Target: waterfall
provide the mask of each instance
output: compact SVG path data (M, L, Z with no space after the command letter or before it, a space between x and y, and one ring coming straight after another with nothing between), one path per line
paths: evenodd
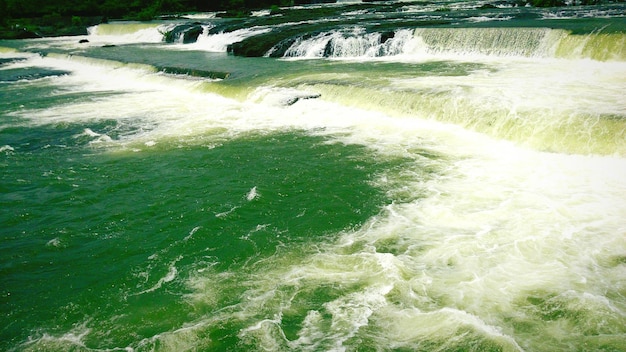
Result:
M149 23L112 23L108 24L101 24L88 28L89 40L93 42L136 43L134 42L153 43L157 43L163 41L163 33L172 29L173 25Z
M441 29L421 28L415 30L415 40L417 44L414 53L438 54L443 53L466 55L513 56L536 57L551 56L560 37L567 34L562 30L553 30L546 28L483 28Z
M257 35L266 33L270 31L270 29L265 27L261 27L245 29L241 29L230 32L222 32L214 34L210 33L209 26L205 25L203 33L199 35L196 42L189 44L185 46L186 49L213 52L226 52L228 45L237 42L244 40L246 38Z
M331 57L370 57L391 56L400 54L404 51L404 47L408 41L412 38L412 34L410 30L399 30L395 32L379 33L366 33L364 29L360 28L356 28L351 32L347 33L343 31L334 31L322 33L307 39L298 38L284 54L285 57L303 57L308 58Z
M539 28L419 28L414 30L402 29L392 32L367 32L362 28L356 28L351 31L337 30L297 38L285 52L284 57L315 58L329 57L336 58L380 57L401 55L417 57L430 56L463 57L481 56L580 59L591 59L599 61L626 61L626 33L607 33L573 34L563 29Z
M580 35L573 35L568 30L544 28L419 28L414 31L413 47L409 55L421 55L490 56L506 57L510 56L546 58L591 59L602 61L626 61L626 36L622 33L611 34L595 33Z

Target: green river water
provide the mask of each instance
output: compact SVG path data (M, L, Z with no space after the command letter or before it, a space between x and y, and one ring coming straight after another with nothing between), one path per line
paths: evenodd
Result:
M623 3L550 9L519 8L500 3L491 10L475 10L482 2L434 2L409 2L385 14L349 3L331 31L321 31L295 39L283 57L240 57L227 53L228 45L270 30L275 24L209 34L208 29L226 22L209 14L143 24L120 22L95 26L89 36L0 42L0 351L626 351L626 41ZM162 33L188 21L198 21L207 28L194 43L164 43ZM351 22L344 26L341 19L380 20L395 31L391 40ZM408 19L451 19L447 25L409 26Z

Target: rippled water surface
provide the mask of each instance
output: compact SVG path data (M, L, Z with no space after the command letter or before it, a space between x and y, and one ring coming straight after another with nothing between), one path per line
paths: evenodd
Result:
M626 345L626 107L626 59L622 4L542 9L515 7L502 2L480 9L484 2L397 3L373 6L346 2L331 6L337 13L314 21L330 26L300 33L271 45L265 57L241 57L226 53L231 44L268 35L283 24L261 11L246 28L205 13L182 19L144 24L118 22L92 28L89 36L0 42L0 313L0 349L11 351L262 351L622 351ZM164 42L164 33L198 20L204 32L192 43Z

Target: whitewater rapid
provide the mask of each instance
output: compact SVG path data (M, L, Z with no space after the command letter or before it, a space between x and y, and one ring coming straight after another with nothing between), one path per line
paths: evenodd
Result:
M574 34L564 30L541 28L422 28L373 33L360 27L346 27L294 40L283 58L240 58L227 55L228 44L267 32L266 26L208 35L208 26L195 44L163 43L162 32L175 27L158 24L113 24L94 27L84 47L72 37L24 42L24 51L51 50L43 55L2 49L1 88L48 93L31 102L7 93L0 132L42 130L54 137L11 136L16 142L0 143L4 165L51 155L70 165L65 175L46 163L42 176L22 170L4 199L19 201L28 178L49 180L37 196L50 195L60 208L73 206L76 199L91 200L81 192L90 182L116 196L110 203L83 204L91 217L72 234L72 223L38 232L28 252L48 259L41 272L60 270L51 263L72 249L89 260L103 260L111 265L96 272L119 286L102 291L106 314L83 296L69 297L62 326L54 318L26 323L19 340L10 341L12 350L106 349L131 351L205 349L235 346L258 350L341 351L364 348L440 351L472 349L531 351L623 348L626 334L625 268L626 252L626 144L624 136L626 69L620 34ZM327 153L302 159L349 159L357 170L374 170L348 187L361 182L384 195L372 215L311 239L292 229L311 212L332 223L338 211L357 214L364 210L346 201L297 205L291 227L278 227L280 203L292 199L314 198L339 180L341 170L317 170L297 158L315 147ZM129 204L140 220L117 214L114 205L123 205L124 196L151 182L156 177L163 194L150 195L151 204ZM224 246L249 244L251 255L236 262L220 262L218 244L207 240L217 235ZM223 80L168 72L159 68L165 63L182 68L231 69ZM271 169L237 170L278 151L294 156L294 164L278 158ZM106 277L120 256L136 264L120 268L122 279ZM298 168L312 168L311 178L337 171L323 180L299 178ZM225 188L235 195L217 204L209 203ZM134 164L156 164L139 172L125 170ZM173 203L190 204L195 213L172 208ZM20 221L29 221L29 211L15 208ZM194 198L183 192L191 181ZM170 184L180 172L187 178ZM143 227L158 221L162 228ZM284 151L284 144L302 148Z

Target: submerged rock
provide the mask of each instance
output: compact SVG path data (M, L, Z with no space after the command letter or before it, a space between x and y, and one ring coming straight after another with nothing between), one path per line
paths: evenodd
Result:
M315 99L320 98L322 94L302 94L302 95L290 97L283 100L283 105L288 106L290 106L294 104L300 100Z
M167 66L157 66L156 68L160 71L164 73L178 75L185 75L193 77L197 77L217 79L225 79L229 77L230 73L226 72L212 71L196 69L183 67Z

